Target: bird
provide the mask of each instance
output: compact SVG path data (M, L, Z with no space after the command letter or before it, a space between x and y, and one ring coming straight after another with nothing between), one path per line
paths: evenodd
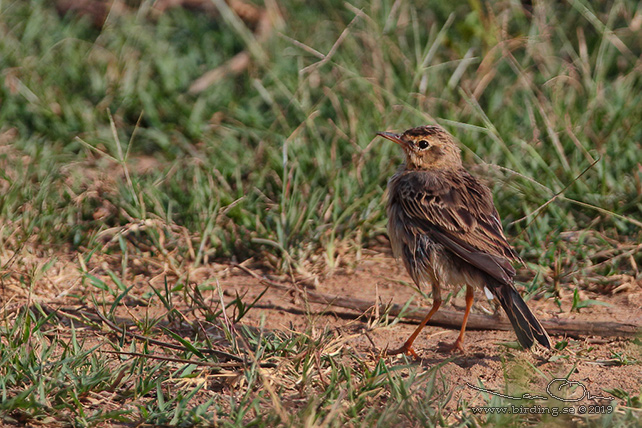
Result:
M414 332L400 348L386 351L388 355L405 354L419 358L411 345L441 304L441 290L447 287L466 287L466 306L460 332L451 349L464 352L464 333L473 302L475 288L484 290L498 300L508 317L522 347L529 350L536 341L550 350L551 340L544 328L528 307L514 286L515 269L511 263L523 261L507 241L490 189L467 171L462 164L460 151L453 137L440 126L425 125L409 129L401 134L380 131L376 134L401 146L406 159L388 182L387 227L393 253L397 259L401 259L418 289L428 286L432 288L432 307Z

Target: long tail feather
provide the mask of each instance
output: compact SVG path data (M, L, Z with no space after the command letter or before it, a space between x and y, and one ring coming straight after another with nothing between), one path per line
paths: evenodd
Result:
M498 285L492 288L493 293L498 300L505 311L514 329L520 344L526 349L530 348L534 343L535 340L547 348L551 349L551 340L547 333L539 321L530 310L515 288L511 285L504 284Z

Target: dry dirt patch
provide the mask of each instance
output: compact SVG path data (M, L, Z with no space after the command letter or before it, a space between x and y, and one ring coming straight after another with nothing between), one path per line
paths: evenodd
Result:
M539 379L527 392L542 395L551 379L564 378L580 382L594 395L608 395L604 391L619 388L632 393L641 393L642 377L639 366L642 361L642 347L628 338L584 336L574 338L557 335L552 337L554 343L568 341L564 349L548 351L536 348L531 352L512 348L510 342L516 341L513 331L468 330L466 334L466 353L450 353L449 346L456 338L459 330L428 326L417 339L414 346L421 358L415 363L427 367L447 361L441 368L441 373L455 389L454 403L464 397L470 405L483 404L488 398L466 384L479 385L479 380L489 389L500 392L511 388L510 383L519 384L520 378ZM290 293L269 289L254 309L249 312L242 322L257 326L265 319L265 325L272 329L304 331L310 327L318 329L335 329L346 338L345 345L353 348L376 361L385 349L398 347L414 330L417 324L402 322L389 326L372 327L377 324L373 319L377 315L374 309L366 314L322 304L305 302L305 291ZM409 285L412 281L390 256L378 255L364 260L356 268L332 276L321 282L315 291L338 296L354 296L362 299L403 305L411 298L413 305L430 305ZM561 309L549 299L532 300L527 303L540 319L565 319L590 322L615 322L642 325L640 306L642 299L642 287L637 283L637 288L625 293L599 296L591 292L588 297L609 304L592 306L571 313L572 293L566 293ZM246 297L250 299L266 288L257 280L236 270L219 282L228 295L247 293ZM464 295L451 298L451 309L464 309ZM524 365L545 375L528 376L522 372ZM476 297L482 310L492 308L481 295ZM632 364L623 364L618 355L627 357ZM388 357L392 364L396 359L401 365L402 357Z
M632 396L640 395L642 347L631 338L581 336L576 338L553 336L553 343L563 342L563 349L523 351L514 348L515 338L513 331L469 330L466 336L466 353L451 353L448 347L457 337L458 329L428 326L414 344L420 358L417 362L403 357L381 357L384 349L398 347L416 328L415 323L396 322L381 309L374 306L365 312L311 302L305 296L311 292L403 305L411 299L413 305L429 306L429 299L423 299L410 285L410 279L394 260L386 254L376 254L367 257L350 269L345 269L317 282L314 289L301 285L288 289L267 286L261 278L270 276L252 268L210 264L190 271L190 284L211 285L201 296L205 305L217 306L222 299L229 304L240 296L246 304L256 301L236 326L237 331L244 327L315 336L318 332L331 331L334 336L332 352L348 350L372 368L383 358L389 366L409 364L419 370L429 370L438 365L437 377L441 381L444 394L452 392L448 410L457 413L460 406L487 405L493 397L472 386L513 396L532 395L544 396L551 379L564 378L580 383L591 395L610 396L609 390L624 390ZM78 306L78 296L87 293L97 294L81 278L74 259L57 257L52 266L45 267L38 258L47 254L38 254L32 260L23 256L14 265L3 259L3 266L13 266L5 272L2 293L3 309L7 315L35 301L46 307L65 311ZM570 312L572 295L562 295L562 310L549 299L533 299L527 303L541 320L560 318L597 322L604 321L640 324L640 306L642 291L638 283L635 288L611 295L587 294L591 298L610 304L586 307L579 312ZM114 313L118 322L130 325L132 333L139 333L131 321L162 316L168 311L157 300L145 305L145 295L150 293L151 285L162 291L166 277L171 285L177 278L170 267L158 262L140 270L132 282L132 290ZM161 324L189 338L188 326L201 324L200 313L184 301L180 293L176 293L174 305L182 315ZM79 333L87 346L105 342L104 337L116 337L118 327L110 329L104 323L102 331L91 328ZM283 405L298 408L306 404L306 396L296 392L296 385L286 385L288 378L275 378L275 382L294 393L284 396ZM211 394L233 394L235 374L231 372L229 381L211 385ZM443 310L463 309L463 296L451 296ZM111 286L116 286L101 270L111 264L106 260L91 272ZM492 310L492 306L479 295L476 312ZM233 353L222 338L217 344L218 350ZM31 275L28 281L19 273L27 268ZM106 308L114 300L104 293ZM230 305L229 318L235 318L234 305ZM115 369L120 364L114 355ZM69 324L63 320L62 331ZM604 402L586 400L587 404ZM285 279L271 277L272 282ZM25 287L26 282L32 284L31 289ZM618 398L619 405L627 404Z

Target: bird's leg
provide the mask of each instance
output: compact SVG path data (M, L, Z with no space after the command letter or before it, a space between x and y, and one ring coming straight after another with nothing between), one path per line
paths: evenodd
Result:
M418 356L412 348L412 344L421 331L432 317L436 313L439 308L441 304L441 298L438 287L433 287L433 303L430 311L422 321L413 333L404 344L403 346L395 350L385 352L388 355L393 355L402 354L411 355L415 358L418 358Z
M466 307L459 336L454 343L451 350L458 350L464 352L463 342L465 330L470 312L472 307L474 296L474 288L467 284L466 293Z

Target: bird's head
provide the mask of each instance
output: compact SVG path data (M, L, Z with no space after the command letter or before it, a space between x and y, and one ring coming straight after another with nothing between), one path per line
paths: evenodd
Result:
M404 150L406 161L406 169L422 170L445 169L452 169L462 167L460 152L452 136L446 132L443 128L436 126L421 126L407 130L402 134L397 134L389 132L379 132L377 134L400 145Z

